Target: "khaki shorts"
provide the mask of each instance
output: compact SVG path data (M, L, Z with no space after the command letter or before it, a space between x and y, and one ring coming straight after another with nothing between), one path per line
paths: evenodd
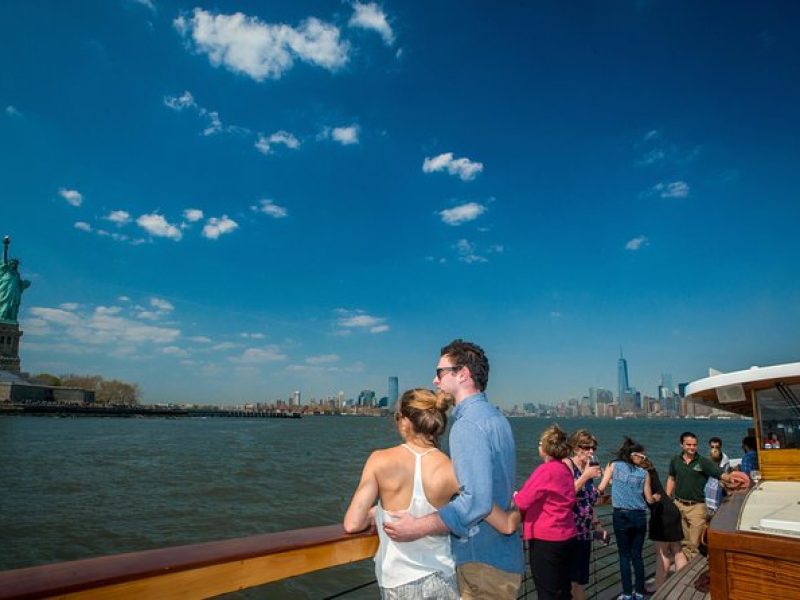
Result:
M470 562L457 567L458 586L462 600L516 600L521 581L521 574L504 571L484 563Z

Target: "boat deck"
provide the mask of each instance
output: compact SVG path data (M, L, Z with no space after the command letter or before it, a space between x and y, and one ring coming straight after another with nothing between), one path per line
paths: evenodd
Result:
M708 569L708 563L706 557L698 554L685 568L671 575L660 589L656 593L651 596L650 600L707 600L711 598L709 592L696 589L695 583ZM707 584L704 589L709 589Z

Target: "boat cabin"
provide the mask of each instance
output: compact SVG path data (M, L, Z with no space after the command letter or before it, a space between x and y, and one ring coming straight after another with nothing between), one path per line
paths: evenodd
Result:
M731 494L721 506L708 528L708 560L710 568L712 600L748 599L765 595L782 598L800 598L800 362L766 367L757 367L732 373L716 374L689 384L686 389L686 396L707 405L744 415L752 416L761 481L746 491Z

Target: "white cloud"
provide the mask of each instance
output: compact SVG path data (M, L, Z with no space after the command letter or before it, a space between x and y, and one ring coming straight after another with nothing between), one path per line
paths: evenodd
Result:
M196 343L206 344L211 342L212 340L209 338L205 336L190 336L189 340Z
M202 235L208 239L216 240L222 235L231 233L238 228L238 223L229 218L226 214L219 218L214 217L209 218L205 225L204 224Z
M251 206L251 209L256 212L260 212L268 215L274 218L284 218L288 216L288 212L286 208L278 205L269 199L261 199L258 206Z
M78 221L74 223L74 227L79 230L87 232L91 232L92 228L90 224L82 221Z
M351 125L349 126L333 128L331 132L331 138L343 145L350 145L359 143L359 127L356 125Z
M666 154L664 150L660 148L656 148L649 151L645 153L641 159L637 163L637 165L642 166L649 166L665 160Z
M223 126L221 120L217 111L206 111L203 109L202 115L208 118L209 122L208 126L201 132L205 136L209 136L223 131Z
M192 108L201 117L207 121L205 128L201 131L203 136L210 136L221 132L246 134L251 132L246 128L233 125L224 126L218 112L199 105L193 96L189 91L185 91L180 97L174 96L164 96L164 104L168 107L179 112L185 109Z
M560 318L562 315L562 313L558 311L551 311L548 315L552 318Z
M189 353L185 350L177 346L168 346L161 349L162 353L167 355L184 358L189 356Z
M474 244L465 239L459 239L454 246L454 247L458 255L458 260L467 264L480 263L485 263L489 261L486 258L477 254L476 248Z
M155 213L141 215L136 221L139 226L147 231L151 235L157 237L165 237L177 241L182 240L182 233L177 227L169 223L162 215Z
M246 364L257 364L284 360L288 357L281 352L278 346L274 345L270 345L260 348L248 348L238 357L233 357L229 359L234 362Z
M58 335L63 335L81 344L86 348L97 349L102 352L107 350L100 349L101 346L127 346L147 343L160 344L169 344L179 337L181 330L171 327L162 327L144 324L119 315L120 307L110 307L98 306L91 313L82 314L72 311L42 307L32 307L29 312L36 317L59 329L54 332Z
M367 330L371 333L384 333L390 329L386 323L386 319L382 317L374 317L360 310L356 310L338 309L336 312L340 315L337 321L337 325L341 328Z
M453 226L457 226L476 219L486 211L486 207L474 201L448 209L444 209L438 213L444 223Z
M180 97L172 96L164 96L164 104L173 110L180 111L186 108L192 108L197 107L196 101L191 93L187 89Z
M71 205L75 207L80 207L83 201L83 197L81 193L76 190L72 190L64 188L60 188L58 194Z
M107 215L103 218L114 223L120 226L127 224L131 221L130 215L127 211L121 210L112 211Z
M105 237L109 237L116 241L126 241L130 238L126 235L115 232L109 232L103 229L99 229L95 232L100 236Z
M187 221L191 222L195 222L201 220L204 216L203 211L199 209L189 208L183 211L183 216Z
M312 365L316 365L327 364L337 362L340 360L340 356L336 354L324 354L322 355L310 356L305 359L305 362Z
M17 108L12 105L9 105L4 109L6 114L12 117L20 117L23 115L22 114Z
M625 249L629 251L636 251L645 246L649 245L649 241L647 237L643 235L641 235L628 241L625 246Z
M466 158L462 158L454 159L453 153L449 152L430 158L426 157L424 160L422 170L427 173L445 170L452 175L457 175L464 181L474 180L477 175L483 171L483 164Z
M662 198L683 198L688 197L690 190L689 185L683 181L674 181L676 182L664 183L658 183L652 188L650 194L659 196Z
M383 39L386 45L391 46L394 42L394 34L385 14L377 4L373 3L362 3L356 1L353 5L354 12L347 24L351 27L356 27L375 31L379 33Z
M263 339L266 337L265 334L259 332L253 333L246 332L242 332L241 334L240 332L240 337L248 339Z
M212 350L223 351L241 347L241 344L237 344L232 342L222 342L212 347Z
M254 145L258 151L266 155L273 152L272 147L273 145L280 144L285 146L290 149L297 149L301 144L298 138L288 132L282 130L267 136L259 133L258 138Z
M153 12L156 12L156 9L153 0L133 0L134 2L143 6L147 8Z
M70 311L74 311L78 309L80 305L77 303L63 303L59 305L59 308L65 310Z
M654 129L649 131L644 135L643 140L645 142L654 140L659 139L661 135L659 131Z
M151 306L155 308L159 311L165 313L171 312L174 310L174 306L168 301L160 298L155 297L151 297L149 302Z
M213 66L222 66L236 73L242 73L260 82L267 78L278 79L293 66L296 59L333 71L347 63L349 46L346 41L340 41L340 32L338 28L313 17L308 18L295 28L282 24L270 24L240 13L229 15L211 13L196 7L191 17L180 16L173 22L176 28L183 36L189 36L197 52L207 54Z

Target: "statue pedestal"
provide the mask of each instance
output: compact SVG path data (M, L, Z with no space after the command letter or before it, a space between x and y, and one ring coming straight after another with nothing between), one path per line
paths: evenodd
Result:
M20 374L19 342L23 332L19 329L19 325L15 323L0 321L0 370L9 371L16 374Z

